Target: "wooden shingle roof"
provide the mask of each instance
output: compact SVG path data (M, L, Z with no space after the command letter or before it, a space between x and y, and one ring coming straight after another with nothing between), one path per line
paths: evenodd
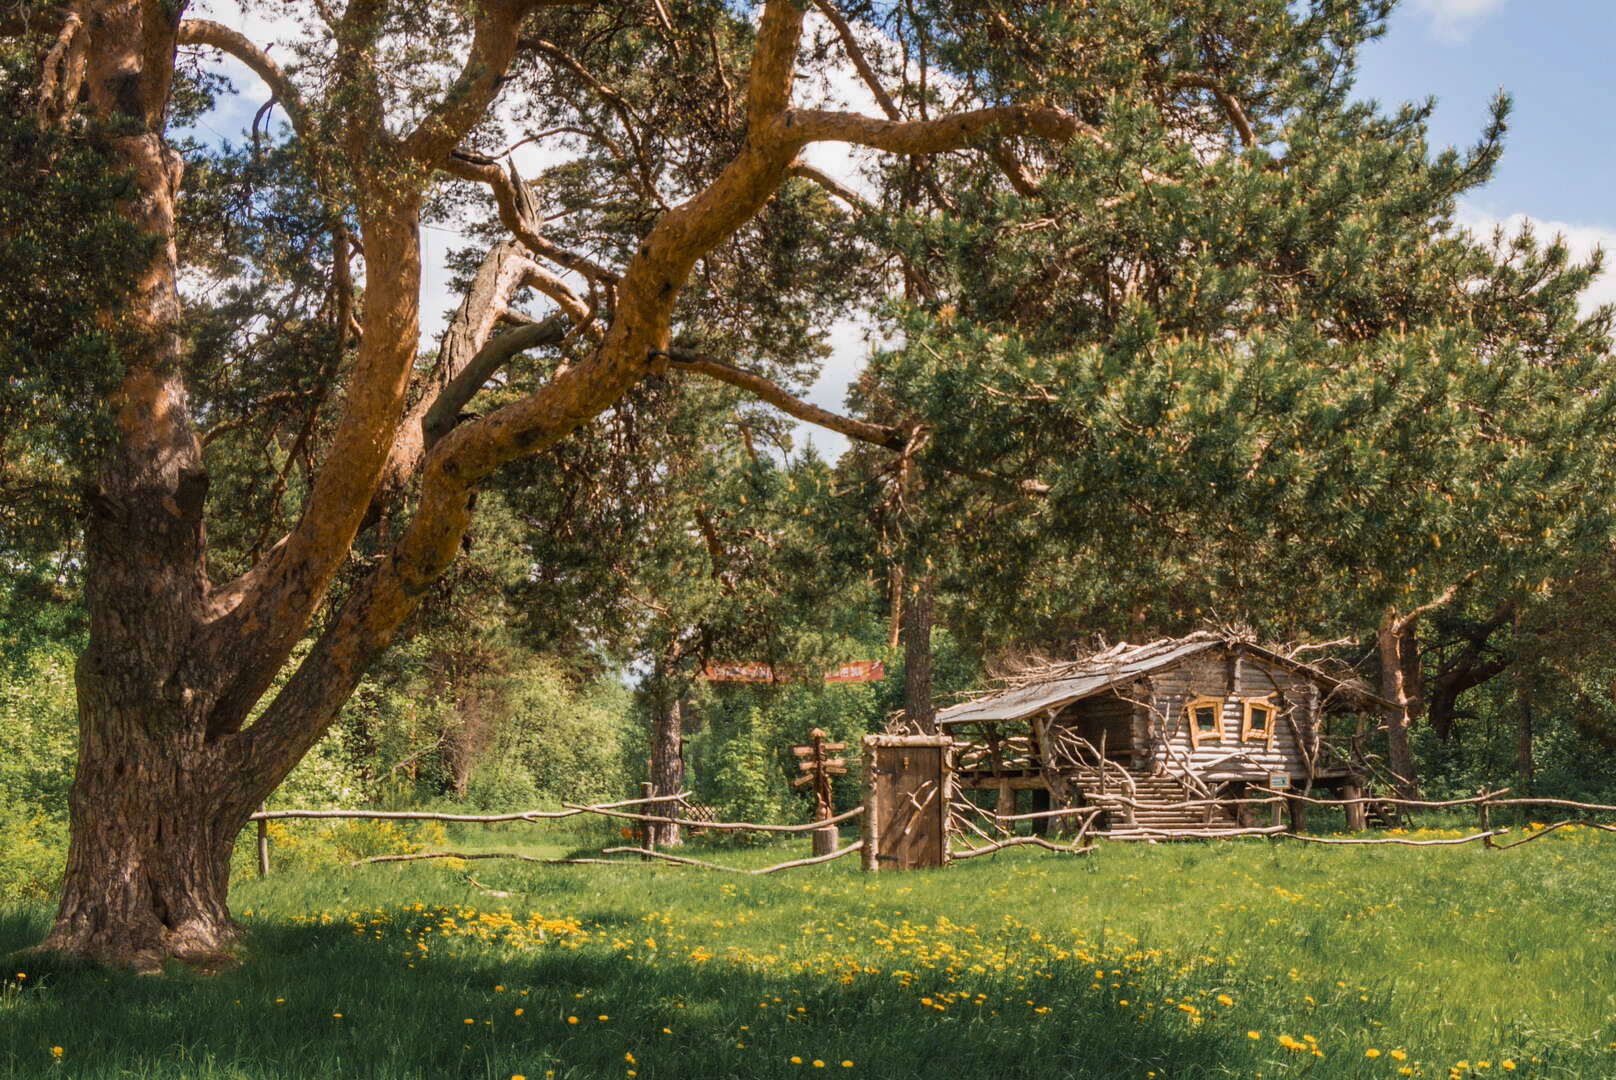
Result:
M1372 694L1352 680L1343 680L1326 674L1315 667L1254 644L1204 630L1180 639L1164 639L1140 645L1121 644L1081 660L1051 664L1018 674L1012 686L941 710L936 717L940 726L1018 720L1092 696L1211 650L1241 651L1267 663L1305 673L1325 690L1327 707L1377 710L1395 708L1394 704Z

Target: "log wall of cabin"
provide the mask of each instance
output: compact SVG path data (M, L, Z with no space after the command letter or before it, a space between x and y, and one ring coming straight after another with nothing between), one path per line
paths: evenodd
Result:
M1157 716L1150 717L1157 731L1152 743L1151 765L1180 773L1186 761L1196 774L1213 782L1232 779L1265 781L1269 772L1287 772L1297 787L1307 783L1308 758L1297 742L1298 731L1306 741L1311 738L1319 691L1306 677L1246 656L1212 654L1193 657L1183 664L1151 675L1151 700ZM1276 710L1271 741L1241 741L1245 697L1259 698L1270 693ZM1222 699L1220 739L1202 738L1198 747L1190 733L1186 704L1200 696Z
M1149 743L1135 740L1134 703L1115 692L1107 692L1067 705L1056 714L1055 723L1068 728L1091 743L1098 751L1103 744L1108 759L1126 764L1134 759L1136 747L1142 751Z

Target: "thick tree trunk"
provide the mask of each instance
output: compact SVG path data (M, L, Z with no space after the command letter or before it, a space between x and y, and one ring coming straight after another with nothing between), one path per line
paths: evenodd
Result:
M174 206L182 169L161 135L181 4L155 14L128 0L99 0L89 8L86 95L97 113L125 132L111 139L116 159L129 172L134 190L120 210L156 241L126 309L107 316L132 332L125 348L126 375L108 403L116 419L102 464L87 496L85 589L89 620L89 644L78 665L79 751L71 797L71 840L57 920L42 947L96 960L153 969L165 956L196 957L215 953L238 933L225 905L231 844L261 794L249 778L222 768L221 744L210 740L207 722L222 677L199 659L196 643L205 621L208 597L203 512L207 483L180 376Z
M1414 799L1418 793L1417 767L1411 747L1410 730L1413 719L1422 709L1418 644L1412 621L1389 615L1376 632L1381 672L1381 696L1397 705L1397 710L1387 716L1388 765L1395 777L1399 796Z
M684 762L682 752L682 703L677 693L668 693L654 703L652 742L651 770L654 795L661 796L678 794L684 787ZM652 825L652 833L656 844L661 847L679 846L682 842L679 825L670 823L661 823Z
M905 721L914 732L931 734L936 732L935 709L933 705L931 635L932 618L930 582L923 578L915 578L905 595L902 624L902 634L905 650Z
M203 743L198 726L176 713L116 704L101 692L107 683L88 656L80 665L81 735L76 777L71 800L71 843L57 920L42 948L150 971L158 970L166 956L202 962L217 958L240 933L226 906L233 842L255 806L239 787L239 778Z

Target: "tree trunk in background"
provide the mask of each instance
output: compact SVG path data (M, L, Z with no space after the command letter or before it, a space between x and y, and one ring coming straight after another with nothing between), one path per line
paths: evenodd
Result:
M932 655L931 650L932 600L929 580L914 577L904 597L902 632L905 651L905 720L912 731L933 735L937 730L935 720L936 711L932 703Z
M654 796L677 795L684 786L684 763L682 755L682 703L678 694L671 692L654 703L651 755L651 775ZM651 824L651 831L655 844L661 848L682 845L679 825L671 823ZM659 810L673 810L671 806L663 804ZM672 690L663 683L663 689Z
M1521 658L1517 662L1515 674L1515 689L1517 709L1516 742L1516 753L1519 782L1522 796L1531 794L1535 786L1535 764L1533 743L1534 725L1533 695L1536 688L1533 666L1525 657L1526 652L1521 643L1521 613L1517 607L1514 613L1515 649Z
M1422 684L1418 643L1414 630L1414 620L1389 614L1376 633L1381 673L1381 696L1396 704L1398 709L1387 716L1388 766L1395 776L1399 797L1416 799L1418 792L1417 768L1410 741L1412 719L1422 711Z

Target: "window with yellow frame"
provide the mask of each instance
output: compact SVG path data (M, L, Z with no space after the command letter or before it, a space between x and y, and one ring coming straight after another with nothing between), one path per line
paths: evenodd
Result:
M1223 741L1223 699L1203 696L1190 699L1185 705L1185 716L1191 738L1192 746L1199 748L1204 742Z
M1272 693L1259 697L1242 698L1243 707L1240 739L1241 743L1250 742L1262 742L1271 747L1273 742L1274 730L1278 717L1278 710Z

